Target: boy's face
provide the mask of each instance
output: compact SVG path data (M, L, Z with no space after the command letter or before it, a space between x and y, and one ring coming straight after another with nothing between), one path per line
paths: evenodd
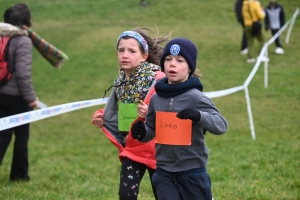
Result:
M145 62L148 56L148 54L143 54L140 49L140 45L138 41L132 38L128 38L130 39L120 39L117 51L119 64L122 69L124 69L126 74L129 75L138 67L140 66L142 62Z
M186 81L188 79L190 71L189 66L187 62L184 57L183 57L179 55L177 56L167 55L164 62L164 71L168 79L168 83L170 84L174 84Z

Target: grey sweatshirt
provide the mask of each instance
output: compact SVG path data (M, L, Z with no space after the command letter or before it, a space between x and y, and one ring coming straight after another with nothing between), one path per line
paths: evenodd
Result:
M145 142L150 141L155 135L155 131L156 111L171 112L178 112L181 110L189 107L199 111L201 114L201 118L199 122L192 124L192 142L190 146L156 144L156 150L157 168L161 168L170 172L178 172L198 168L207 168L207 163L209 151L205 142L204 135L204 129L214 134L219 135L225 133L227 129L227 122L217 109L211 99L204 95L203 93L196 89L191 89L177 96L168 98L161 97L156 94L151 97L145 124L147 135L140 141Z

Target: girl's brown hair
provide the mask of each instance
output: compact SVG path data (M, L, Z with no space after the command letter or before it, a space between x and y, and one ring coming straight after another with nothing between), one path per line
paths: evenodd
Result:
M144 38L147 42L149 50L148 55L147 62L152 63L158 65L160 65L160 58L162 54L164 48L163 44L168 41L171 35L171 33L170 33L164 37L159 37L159 34L158 29L154 38L152 38L146 34L146 30L147 31L151 33L151 30L147 28L142 27L140 28L134 28L133 31L137 32L144 37ZM142 53L146 53L145 52L142 46L140 44L139 46Z
M21 25L25 25L29 27L31 27L31 12L29 8L26 4L22 3L18 3L6 10L3 16L4 18L4 22L7 23L17 26Z

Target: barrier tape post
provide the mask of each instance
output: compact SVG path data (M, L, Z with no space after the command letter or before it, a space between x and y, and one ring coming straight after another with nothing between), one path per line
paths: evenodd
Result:
M294 23L297 16L298 14L299 16L299 9L297 6L295 13L293 15L292 20L290 24L286 38L286 43L290 42L289 41L290 36Z
M256 139L254 125L252 115L251 106L249 93L248 88L247 86L244 86L245 95L247 104L247 107L249 119L250 127L252 138L254 140Z
M264 87L267 88L268 88L268 62L264 62ZM264 54L267 59L268 57L268 45L265 51L265 54Z

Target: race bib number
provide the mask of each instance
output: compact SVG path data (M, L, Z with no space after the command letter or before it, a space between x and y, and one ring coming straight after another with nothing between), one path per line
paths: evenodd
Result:
M160 144L177 145L191 145L192 129L192 120L186 119L188 120L183 120L176 117L177 113L173 112L163 112L157 111L156 114L156 140L155 142Z
M121 131L129 131L130 126L134 120L136 120L138 116L137 111L137 104L132 104L118 103L118 130Z

